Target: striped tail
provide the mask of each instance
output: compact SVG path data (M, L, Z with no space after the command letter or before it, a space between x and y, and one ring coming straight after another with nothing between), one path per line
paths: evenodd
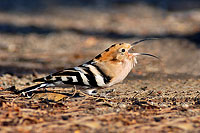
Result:
M40 88L45 88L47 85L47 83L40 83L42 84L38 84L24 89L16 92L18 93L16 94L22 93L23 95L29 92L35 91L36 90Z

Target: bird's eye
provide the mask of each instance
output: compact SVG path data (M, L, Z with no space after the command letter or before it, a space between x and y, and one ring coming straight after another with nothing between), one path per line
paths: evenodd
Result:
M125 49L121 49L121 52L125 52L126 50Z

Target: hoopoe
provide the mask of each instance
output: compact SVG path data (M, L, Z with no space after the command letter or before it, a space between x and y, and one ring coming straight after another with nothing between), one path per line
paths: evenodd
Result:
M34 82L41 82L41 83L24 89L16 92L19 93L17 94L21 93L26 96L33 91L34 91L41 88L54 87L68 85L73 85L84 86L89 88L100 87L109 87L122 81L123 81L132 69L137 63L137 61L136 57L139 55L146 55L158 58L158 57L150 54L144 53L130 53L129 50L135 45L141 42L148 40L152 40L151 38L149 39L145 39L137 41L131 44L127 43L124 43L114 44L103 52L95 57L95 58L83 64L76 67L65 69L61 71L54 73L42 78L36 79L35 78Z

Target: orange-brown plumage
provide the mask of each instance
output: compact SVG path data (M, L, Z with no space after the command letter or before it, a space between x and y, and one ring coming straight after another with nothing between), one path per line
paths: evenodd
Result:
M127 43L121 43L117 44L114 44L109 48L105 50L105 51L100 54L96 56L94 60L97 61L97 60L100 61L111 61L116 62L114 61L118 62L119 60L117 58L117 54L118 54L120 49L125 48L123 49L129 50L131 47L131 45ZM127 50L126 52L128 52Z
M128 74L131 70L134 64L134 56L132 55L128 52L130 48L132 48L131 44L125 43L121 43L119 44L115 44L113 45L95 58L94 61L98 67L100 67L105 73L111 77L111 79L110 83L105 86L110 86L114 84L122 81Z
M55 73L49 75L43 78L37 79L34 81L39 81L43 83L18 91L17 93L23 93L24 95L36 90L40 88L52 87L64 85L75 85L91 87L106 87L111 86L124 80L134 66L137 62L136 57L139 55L145 55L152 56L157 58L156 56L144 53L130 53L129 51L134 45L138 43L150 39L145 39L132 43L134 44L123 43L115 44L110 47L90 61L76 67L65 69L62 71Z

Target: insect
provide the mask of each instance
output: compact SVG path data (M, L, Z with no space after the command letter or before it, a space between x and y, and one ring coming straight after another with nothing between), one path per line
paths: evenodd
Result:
M34 82L42 82L38 84L24 89L19 91L17 91L17 93L21 93L26 96L27 96L32 92L38 90L36 89L51 87L70 85L84 86L89 88L100 87L108 87L118 83L124 80L131 70L137 63L137 61L136 57L140 55L146 55L151 56L155 58L159 58L155 56L150 54L144 53L130 53L129 50L133 48L133 46L141 42L148 40L152 40L152 38L150 39L145 39L137 41L131 44L127 43L124 43L114 44L103 52L95 57L95 58L83 64L76 67L65 69L61 71L54 73L42 78L36 79L35 78Z

